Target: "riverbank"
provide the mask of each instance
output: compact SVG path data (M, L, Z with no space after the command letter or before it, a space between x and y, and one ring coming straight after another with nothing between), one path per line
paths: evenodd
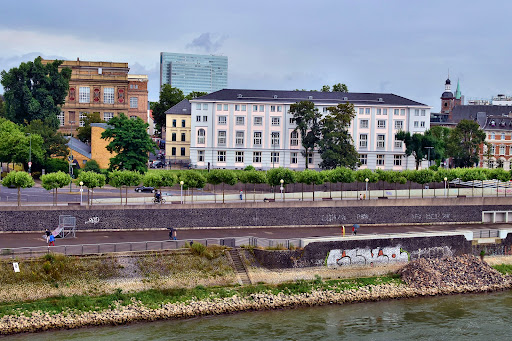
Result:
M107 308L95 309L94 301L84 309L63 309L59 313L40 310L31 310L28 314L26 306L15 309L16 313L5 315L0 319L0 334L7 334L89 326L122 324L137 321L152 321L161 319L184 318L208 315L214 315L246 311L291 308L298 307L373 301L426 296L482 292L510 289L512 283L509 276L504 276L476 257L470 255L436 260L420 260L409 263L401 269L402 279L395 276L380 277L352 280L323 280L319 277L311 281L300 280L292 283L276 285L260 285L244 287L229 287L213 288L197 287L188 291L183 289L179 290L161 292L160 303L156 304L143 295L117 293L117 299ZM427 280L430 275L435 279L431 283Z

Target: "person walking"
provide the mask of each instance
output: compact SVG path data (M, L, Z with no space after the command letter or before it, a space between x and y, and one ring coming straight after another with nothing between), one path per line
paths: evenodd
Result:
M361 193L359 197L360 200L363 200L363 194Z
M243 200L243 192L241 189L239 195L240 196L240 200Z
M48 229L47 228L45 232L46 238L47 243L49 243L49 238L51 234L50 230Z
M177 240L177 229L173 229L173 237L172 238L173 240Z
M356 233L355 227L353 225L352 227L352 235L355 235Z
M53 234L50 234L49 239L48 246L55 246L55 242L54 244L55 238Z
M174 229L175 228L171 227L169 229L169 239L172 240L173 240Z

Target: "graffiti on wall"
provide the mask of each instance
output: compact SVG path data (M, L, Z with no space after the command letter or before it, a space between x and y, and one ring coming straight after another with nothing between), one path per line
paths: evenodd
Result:
M331 250L326 260L327 266L369 265L370 266L393 263L406 262L410 259L409 253L398 246L394 247L388 247L369 249L370 248L365 249Z
M85 224L96 224L100 222L100 218L96 216L97 217L90 217L86 222L85 220Z

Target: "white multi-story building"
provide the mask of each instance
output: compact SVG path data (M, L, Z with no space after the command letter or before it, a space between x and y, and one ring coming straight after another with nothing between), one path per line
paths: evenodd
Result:
M360 157L361 168L399 170L414 169L414 157L405 157L405 147L401 141L395 140L395 134L401 130L417 133L422 133L430 127L430 106L392 94L297 91L245 90L225 89L191 100L191 142L190 155L192 167L205 168L209 166L215 168L241 169L251 164L257 169L267 169L277 167L284 167L292 169L305 169L305 159L302 155L301 139L299 133L293 131L296 127L289 112L290 105L302 101L312 101L321 113L327 114L327 108L346 102L354 104L355 116L349 129ZM309 168L317 168L321 160L319 153L314 152L308 156Z

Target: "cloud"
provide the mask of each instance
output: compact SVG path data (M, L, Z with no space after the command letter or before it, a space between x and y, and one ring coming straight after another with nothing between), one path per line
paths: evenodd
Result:
M187 48L198 50L201 50L208 53L215 52L220 49L222 45L227 38L227 35L224 35L212 40L209 33L202 33L198 38L193 39L192 43L187 44Z

